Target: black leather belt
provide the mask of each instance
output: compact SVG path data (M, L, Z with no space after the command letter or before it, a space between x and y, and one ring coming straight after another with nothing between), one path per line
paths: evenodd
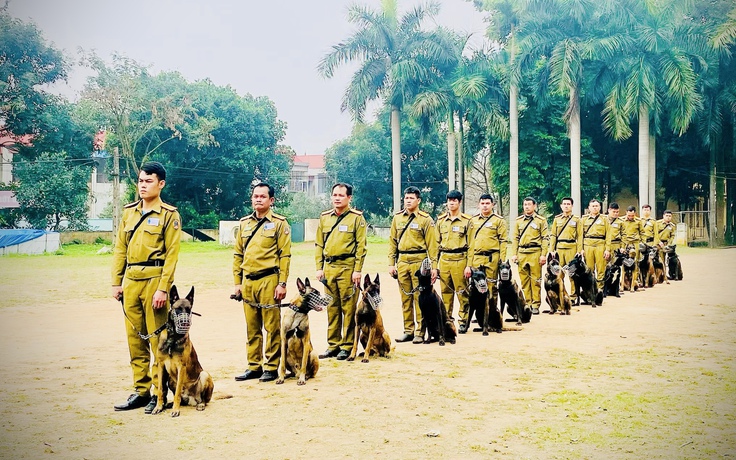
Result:
M163 266L165 261L163 260L150 260L146 261L133 263L129 263L127 264L129 267L134 266L150 266L161 267Z
M401 254L420 254L428 252L425 250L427 249L418 249L414 250L399 250L398 253Z
M245 278L252 281L261 279L272 274L276 274L280 271L278 267L272 267L274 268L265 269L260 271L245 275Z
M541 248L541 245L537 244L533 245L520 245L519 248L524 248L526 249L531 248Z
M475 255L486 256L490 257L491 256L495 253L497 253L500 251L497 249L493 249L489 250L481 251L477 251L476 250Z
M577 241L573 239L558 239L557 242L570 243L574 243Z
M584 238L596 239L600 239L604 240L605 238L605 236L587 236Z
M621 243L621 240L619 239L615 240L612 240L611 243Z
M454 249L439 249L439 252L442 253L458 254L467 252L467 248L456 248Z
M654 240L653 236L652 238L647 238L645 242L648 243L653 242L651 241L655 241Z
M344 260L351 258L354 258L354 254L340 254L342 255L330 256L324 256L324 261L327 263L331 263L335 261Z

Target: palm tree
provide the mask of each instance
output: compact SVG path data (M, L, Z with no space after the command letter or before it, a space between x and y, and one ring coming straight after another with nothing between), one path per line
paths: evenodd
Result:
M354 5L348 8L348 20L358 26L358 30L344 41L336 45L319 63L318 70L324 77L331 78L338 67L352 61L360 61L360 67L355 73L344 95L341 109L349 111L356 122L362 122L367 102L380 99L391 108L393 203L395 212L401 209L401 150L400 127L401 112L406 104L411 103L420 85L429 80L433 66L442 65L452 58L450 46L437 31L426 31L421 28L423 20L438 13L439 7L435 2L423 7L416 7L399 17L396 0L382 0L381 11L375 11L363 5Z

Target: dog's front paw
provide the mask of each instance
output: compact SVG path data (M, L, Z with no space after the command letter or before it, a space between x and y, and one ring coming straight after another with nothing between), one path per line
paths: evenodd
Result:
M285 380L284 377L279 377L275 380L275 384L283 384Z
M489 335L488 331L483 331L482 335L484 336L488 336Z
M204 411L206 406L206 404L204 403L199 403L198 405L197 403L196 410L199 411Z
M445 346L445 342L444 340L440 340L439 342L439 346Z
M163 412L163 404L157 404L151 413L153 415L159 414L159 413Z
M355 360L355 356L352 355L350 356L346 359L346 361L351 362Z
M368 358L364 358L360 361L363 363L368 363L369 361L369 359Z
M178 417L180 415L180 411L177 409L173 409L171 413L171 417Z
M306 383L306 379L304 377L300 377L297 382L297 385L305 385Z

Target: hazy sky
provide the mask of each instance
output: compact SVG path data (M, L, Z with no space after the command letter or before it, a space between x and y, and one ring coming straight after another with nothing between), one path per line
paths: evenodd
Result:
M266 96L275 102L279 117L288 124L285 142L299 154L320 154L335 142L350 135L352 123L349 114L340 112L340 101L354 68L342 67L332 79L324 79L316 73L317 64L333 45L348 37L354 29L347 21L347 7L354 2L343 0L274 0L268 1L202 0L11 0L10 11L13 16L36 23L47 39L76 59L76 48L93 49L107 59L114 50L158 70L178 70L189 80L208 78L218 85L230 85L242 95ZM441 12L436 21L459 32L473 33L475 38L471 43L480 44L484 30L483 16L467 0L440 0ZM72 74L64 94L71 96L83 87L85 76L80 70ZM402 11L419 4L417 0L398 0ZM357 3L380 9L380 0L362 0Z

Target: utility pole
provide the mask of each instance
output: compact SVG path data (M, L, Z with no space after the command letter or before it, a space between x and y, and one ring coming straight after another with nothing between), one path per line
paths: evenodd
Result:
M120 181L119 158L119 151L118 147L114 147L113 162L113 172L112 176L113 180L112 203L113 215L112 229L113 233L112 237L113 245L117 236L117 230L120 220L120 210L119 187Z

